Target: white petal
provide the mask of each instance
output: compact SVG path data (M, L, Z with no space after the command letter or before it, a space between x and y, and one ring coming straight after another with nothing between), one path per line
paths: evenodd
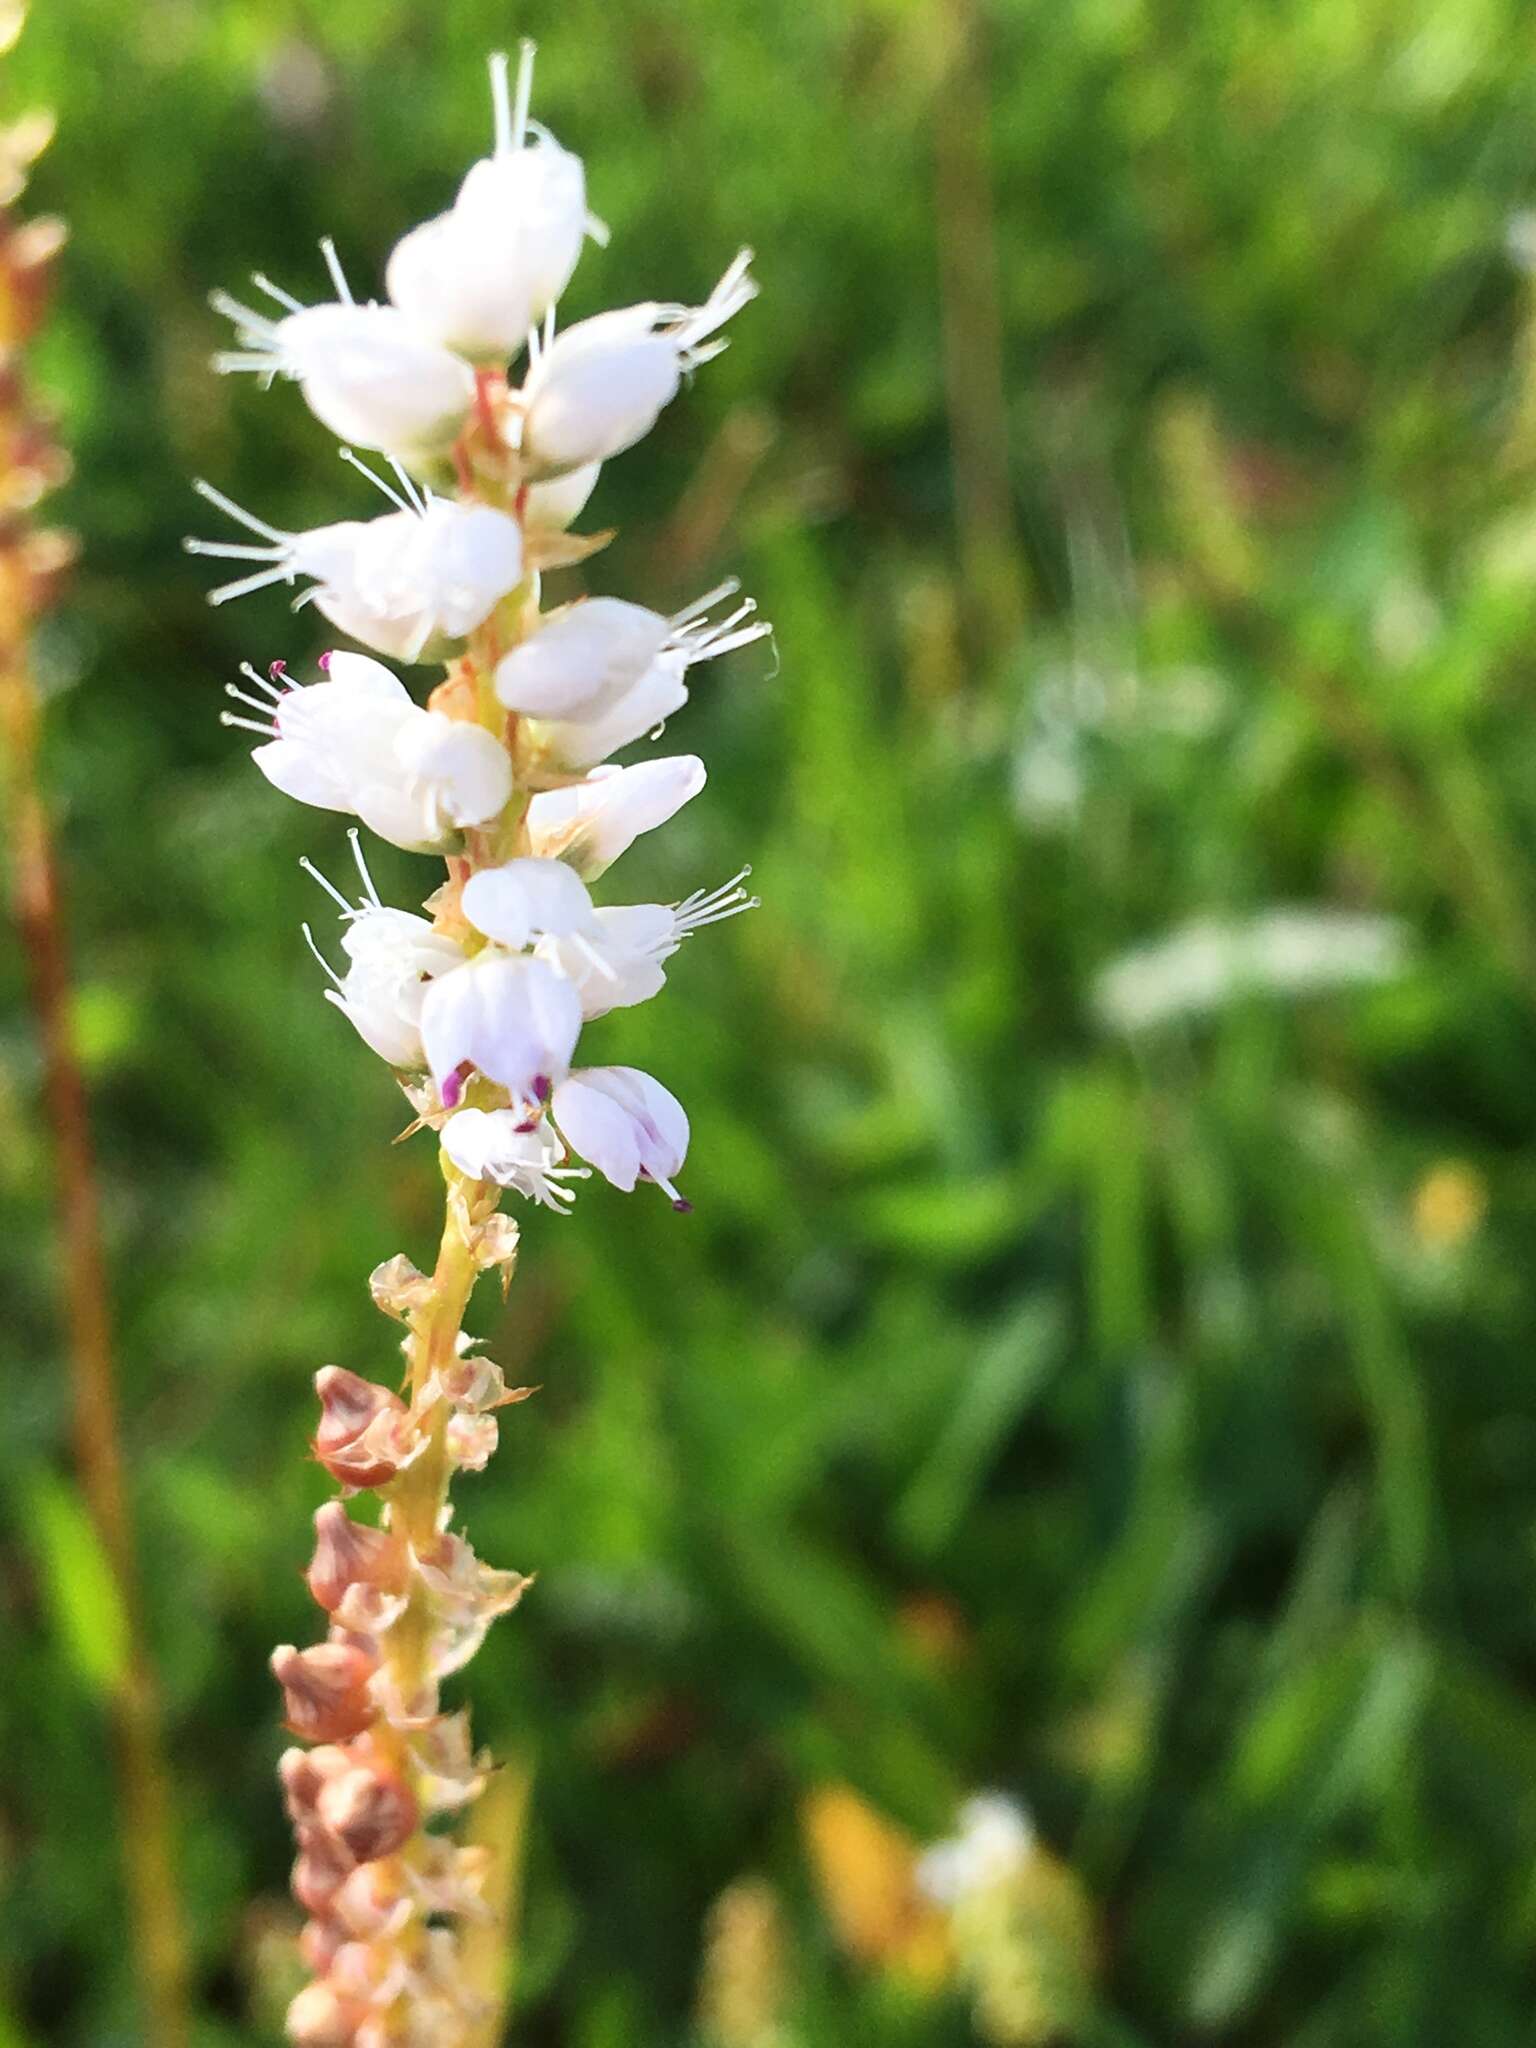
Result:
M642 1174L665 1186L685 1160L690 1135L687 1116L674 1096L652 1077L628 1066L579 1069L557 1087L550 1107L563 1136L572 1149L599 1170L614 1186L629 1191Z
M601 464L594 461L552 479L531 485L528 490L524 511L525 527L532 532L559 532L567 528L586 506L599 477Z
M565 1073L580 1030L581 1014L578 993L544 961L497 955L472 959L463 970L447 975L428 989L422 1008L421 1033L428 1066L439 1089L464 1061L524 1099L536 1098L540 1085L555 1082Z
M455 438L474 398L474 377L467 363L422 335L395 307L329 304L302 309L277 323L272 344L285 371L299 380L307 402L318 418L342 439L356 445L411 456L444 451Z
M535 935L563 936L600 930L588 891L570 866L558 860L524 857L473 875L463 888L463 912L479 931L516 951L528 945Z
M528 808L528 826L535 853L565 857L585 879L593 879L610 865L642 834L665 822L703 788L707 776L702 761L691 755L640 763L625 768L596 768L581 785L535 795Z
M353 808L349 790L337 774L334 762L300 744L281 739L253 748L251 758L269 782L281 792L307 805L349 813Z
M653 731L687 701L689 692L684 677L684 663L664 653L642 676L605 709L592 717L547 723L541 727L541 738L554 758L569 768L586 768L608 759L612 754Z
M494 677L498 699L514 712L539 717L564 718L603 707L642 676L666 644L672 625L663 615L616 598L589 599L554 617L501 660Z
M448 826L460 829L490 821L504 808L512 792L511 761L499 741L481 726L434 712L423 712L402 726L395 740L395 754L406 776L418 787L423 802L437 811Z

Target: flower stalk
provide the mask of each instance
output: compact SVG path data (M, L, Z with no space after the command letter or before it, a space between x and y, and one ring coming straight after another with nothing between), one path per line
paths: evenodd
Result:
M46 1102L54 1155L76 1471L122 1621L122 1652L107 1701L116 1763L124 1876L136 1967L149 2034L168 2048L184 2048L190 2039L187 1950L178 1891L158 1686L144 1628L135 1541L119 1428L117 1369L86 1088L75 1043L61 879L41 769L42 714L30 653L32 631L54 602L74 550L70 535L33 524L35 507L68 473L68 460L26 387L23 355L44 317L65 226L52 218L17 219L14 210L31 161L52 133L48 121L35 116L0 133L0 771L6 801L11 892L43 1062ZM5 29L20 32L19 12Z
M188 541L189 550L242 565L215 603L282 581L371 653L332 648L310 682L247 664L225 722L256 734L253 761L274 787L308 806L345 813L402 849L441 856L447 874L416 915L380 902L355 828L356 900L311 868L341 914L343 970L305 927L335 1005L397 1076L419 1130L436 1136L445 1190L444 1230L430 1275L400 1254L373 1273L372 1299L404 1328L400 1390L331 1365L319 1373L315 1455L339 1490L318 1512L308 1583L326 1622L322 1641L273 1653L289 1729L303 1741L279 1766L298 1851L292 1889L308 1917L300 1943L312 1976L287 2018L296 2048L464 2048L487 2037L500 1995L484 1933L498 1885L485 1846L461 1844L450 1827L487 1779L463 1712L444 1712L441 1689L532 1582L482 1563L453 1521L452 1477L488 1464L502 1408L526 1399L463 1332L471 1292L485 1272L510 1285L520 1232L500 1205L507 1191L561 1214L593 1170L623 1191L649 1181L685 1211L676 1183L691 1135L683 1107L660 1082L634 1068L575 1064L578 1038L602 1016L656 996L684 939L751 906L739 876L673 904L596 904L589 885L703 787L704 766L692 756L613 762L687 703L689 671L768 632L730 582L671 616L605 596L541 610L542 576L596 554L610 536L570 533L607 460L640 440L691 371L725 346L718 330L755 292L744 251L700 307L649 301L556 330L555 307L587 238L606 239L587 209L584 166L528 118L533 47L524 44L515 90L505 58L493 58L494 153L470 168L450 209L404 236L386 266L387 303L358 303L333 248L323 245L335 299L309 307L261 277L276 316L216 294L240 341L216 366L292 379L321 423L387 462L387 476L343 451L393 509L298 535L268 524L207 484L201 493L256 539ZM379 656L446 664L423 705ZM377 1517L356 1519L349 1502L371 1491Z

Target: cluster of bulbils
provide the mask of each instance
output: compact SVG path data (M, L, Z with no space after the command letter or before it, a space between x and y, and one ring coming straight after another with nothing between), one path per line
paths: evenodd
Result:
M327 244L336 300L304 308L258 277L281 311L270 319L220 295L242 344L218 366L293 378L323 424L388 461L392 481L342 451L392 502L381 516L291 534L251 516L206 483L197 487L253 537L187 545L242 566L213 602L283 581L370 654L333 650L310 682L247 665L226 722L255 731L254 761L271 784L302 803L349 815L396 847L445 856L448 880L415 915L379 901L355 826L350 832L361 888L354 899L309 867L341 911L340 968L304 930L332 985L325 993L399 1078L421 1125L436 1131L448 1166L450 1238L475 1272L511 1266L518 1232L497 1206L504 1188L560 1211L590 1168L623 1190L651 1181L673 1200L690 1133L682 1107L658 1081L630 1067L573 1065L584 1024L658 993L670 958L693 931L750 907L741 875L673 904L595 905L588 884L703 787L704 766L691 756L611 762L686 702L690 669L768 632L728 583L671 616L603 596L539 612L539 573L583 559L603 543L568 533L605 460L641 438L688 372L722 347L716 330L754 293L743 254L701 308L646 303L555 330L553 309L593 223L581 163L527 118L531 48L512 92L505 59L492 59L497 149L470 170L451 209L405 236L387 265L388 304L356 303ZM287 2018L297 2048L458 2048L480 2020L446 1917L477 1912L482 1852L458 1846L433 1822L474 1797L483 1775L463 1718L440 1713L437 1693L527 1582L483 1565L449 1523L445 1474L483 1466L496 1442L496 1408L525 1394L443 1327L440 1285L400 1257L372 1276L375 1302L408 1326L409 1400L332 1365L320 1374L316 1455L343 1492L381 1490L378 1526L353 1519L340 1498L319 1510L308 1584L328 1623L324 1642L274 1653L289 1729L315 1747L287 1752L281 1774L299 1849L292 1888L309 1916L301 1944L314 1974ZM449 673L423 706L378 655L400 664L444 659ZM507 364L527 350L520 383Z
M537 613L537 573L592 551L564 529L588 498L602 462L642 438L689 370L725 346L715 331L755 292L744 251L702 308L650 303L601 314L556 333L553 310L588 233L603 233L587 212L583 164L527 118L527 55L512 96L504 58L493 60L497 150L470 170L451 209L405 235L388 261L388 304L355 302L328 243L336 300L305 308L259 277L283 312L271 319L218 293L243 345L217 365L295 379L314 413L336 433L389 459L394 482L367 471L396 507L377 517L290 534L254 518L205 483L199 490L258 537L250 542L189 540L189 550L252 565L213 601L286 580L350 637L399 662L452 658L470 635L504 622L509 642L477 689L446 687L424 708L380 659L332 651L311 683L247 666L225 721L261 735L252 757L272 785L306 804L354 815L380 837L409 850L470 857L476 871L435 922L381 905L357 850L364 891L355 903L331 888L346 925L329 995L370 1047L408 1078L408 1093L458 1169L558 1209L572 1199L573 1153L623 1190L648 1179L670 1194L689 1141L686 1114L660 1082L630 1067L571 1067L582 1023L657 993L666 961L692 931L751 906L740 876L676 905L594 906L586 884L699 791L706 771L693 755L613 765L611 755L654 731L688 699L688 670L769 632L728 582L672 616L604 596ZM487 868L473 858L520 804L517 856ZM526 347L526 374L514 385L505 362ZM430 486L457 469L459 495L441 496Z

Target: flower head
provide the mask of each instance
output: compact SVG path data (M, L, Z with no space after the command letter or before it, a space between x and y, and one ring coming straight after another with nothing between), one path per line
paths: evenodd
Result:
M567 1183L586 1177L587 1169L565 1165L566 1150L546 1118L530 1126L528 1120L511 1110L484 1111L472 1107L458 1111L441 1127L442 1150L459 1170L475 1180L492 1181L560 1213L574 1201L575 1190Z
M557 1127L571 1149L594 1166L615 1187L630 1192L641 1177L659 1185L678 1210L690 1208L671 1182L683 1164L689 1141L689 1122L679 1102L659 1082L636 1068L615 1066L578 1069L555 1088L551 1108Z
M640 835L666 822L705 786L706 770L697 756L677 756L620 767L610 765L594 768L582 782L535 795L528 808L528 827L535 854L564 858L588 881L601 875Z
M332 985L325 995L344 1014L372 1050L398 1070L420 1070L426 1063L420 1035L421 1009L429 984L464 964L465 952L456 940L435 930L424 918L380 904L355 831L351 835L354 855L366 892L355 907L306 859L302 864L336 902L346 923L341 943L349 964L339 977L320 952L307 925L304 934Z
M213 307L234 322L240 347L216 356L214 365L223 372L254 371L269 380L277 374L298 382L312 413L343 441L395 455L409 464L430 461L446 452L462 428L474 397L474 374L468 363L427 335L399 307L355 303L329 241L321 244L338 293L337 300L306 307L259 275L255 281L284 310L280 317L266 315L221 292L213 295Z
M509 91L506 56L493 56L491 69L496 125L496 151L468 171L452 208L408 233L394 248L385 275L390 298L422 333L469 358L504 359L521 349L531 326L551 307L569 280L590 227L582 161L527 121L533 46L524 43L515 101Z
M291 684L278 663L272 679L263 679L249 664L241 671L261 696L230 686L227 692L259 718L225 712L224 722L269 737L251 757L273 785L302 803L356 815L381 837L408 850L441 851L463 830L495 818L513 791L511 767L503 748L485 728L417 707L392 671L359 653L335 652L325 658L323 679L311 685Z
M703 305L696 307L649 302L594 316L560 333L533 359L520 394L523 457L535 474L552 474L618 454L642 438L678 391L683 373L704 364L727 345L716 332L757 293L749 272L752 252L743 249Z
M515 518L490 506L459 502L419 491L402 468L397 471L403 498L379 478L372 478L396 503L397 510L366 521L348 521L294 534L270 527L200 480L194 488L262 539L258 544L189 539L183 545L194 554L262 564L210 593L215 605L279 581L313 580L298 602L311 601L335 626L378 652L409 663L436 656L481 624L524 575L522 529Z

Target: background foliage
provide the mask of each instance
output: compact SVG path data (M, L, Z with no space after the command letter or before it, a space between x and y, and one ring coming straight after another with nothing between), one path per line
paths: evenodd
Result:
M340 825L274 800L214 716L236 659L312 656L320 623L272 593L216 614L177 537L209 528L192 472L294 528L372 509L294 395L212 378L206 289L260 267L314 294L322 231L371 276L396 232L438 206L489 132L483 53L525 31L541 36L538 111L587 161L613 246L583 259L569 308L703 293L741 238L757 245L765 288L726 356L603 483L593 518L624 530L590 582L665 606L736 568L777 623L782 661L707 673L670 737L712 764L706 796L622 870L624 896L678 895L753 858L765 908L687 950L666 1001L602 1026L608 1056L650 1066L688 1099L694 1217L589 1188L570 1222L534 1215L508 1311L480 1305L493 1356L541 1386L462 1505L481 1551L540 1579L473 1668L479 1733L531 1773L515 2038L587 2048L718 2042L958 2044L974 2038L964 1991L860 1895L897 1855L868 1819L931 1840L978 1785L1020 1796L1088 1904L1094 1991L1065 2037L1126 2044L1484 2043L1525 2038L1532 1997L1536 1796L1536 1264L1536 743L1532 723L1536 326L1505 232L1536 184L1536 28L1518 0L1075 0L914 0L421 6L404 0L70 0L40 9L6 68L8 108L48 103L60 126L33 190L74 232L40 364L74 450L82 571L40 646L112 1237L131 1452L208 2044L271 2040L286 1864L266 1649L309 1626L298 1566L321 1481L303 1456L317 1364L388 1371L390 1338L362 1284L378 1259L430 1248L438 1184L383 1073L321 1001L296 925L324 912L296 857L342 865ZM15 964L0 968L0 1270L3 1280L0 2042L137 2040L99 1703L113 1621L72 1489L35 1054ZM1402 971L1333 991L1266 993L1216 936L1159 963L1136 1028L1103 994L1107 968L1190 924L1302 904L1402 919ZM748 1872L768 1879L776 2037L696 2014L713 1900ZM380 884L405 901L426 868L386 854Z

